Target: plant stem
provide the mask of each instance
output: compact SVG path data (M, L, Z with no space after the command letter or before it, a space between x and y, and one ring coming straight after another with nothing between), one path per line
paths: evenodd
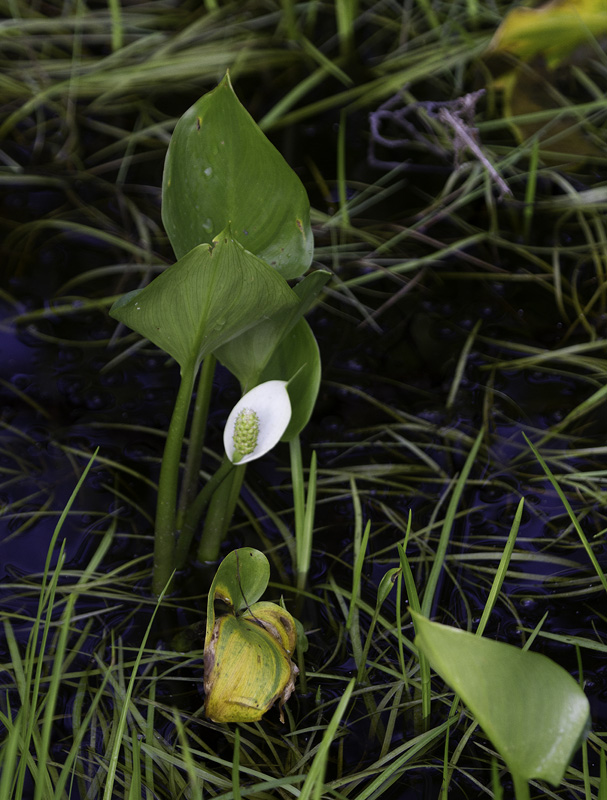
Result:
M182 444L195 377L194 366L182 368L181 381L168 432L162 461L159 481L154 544L154 562L152 582L153 591L157 596L162 592L175 568L176 514L177 491Z
M212 354L208 354L203 361L198 383L190 428L189 443L186 458L177 514L177 529L182 530L182 522L188 508L193 503L197 487L211 396L216 360Z
M530 797L528 781L523 777L511 771L512 776L514 784L515 794L516 800L530 800Z
M316 451L312 451L308 477L308 489L306 499L306 504L303 528L301 540L298 544L298 561L297 565L298 575L298 588L303 591L307 583L310 566L312 549L316 499L316 491L317 461Z
M309 570L311 557L316 495L316 452L312 453L308 479L308 487L307 498L305 494L305 490L300 440L296 435L289 443L294 506L295 534L295 567L297 575L297 590L304 591Z
M184 568L193 536L203 513L214 493L231 471L234 466L230 460L225 457L217 471L211 477L182 517L182 522L176 548L176 563L178 569Z
M300 439L298 435L289 440L289 446L294 512L295 539L296 543L295 554L295 569L299 570L299 545L298 536L303 527L305 511L305 500L303 470Z
M235 465L228 478L221 483L213 494L209 507L197 555L198 560L202 562L214 561L218 559L221 545L227 532L240 492L247 464L242 465Z

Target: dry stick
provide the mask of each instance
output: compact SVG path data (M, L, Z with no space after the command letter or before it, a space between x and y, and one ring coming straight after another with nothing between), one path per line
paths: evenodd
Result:
M428 152L440 158L444 158L446 154L444 149L426 138L409 118L423 108L427 115L450 127L453 133L453 144L457 165L463 152L467 148L487 171L499 189L500 200L512 194L511 190L484 153L479 143L478 132L473 122L476 103L485 91L480 90L449 101L414 102L398 108L398 104L406 102L400 93L390 98L375 111L369 114L370 134L368 157L369 163L379 168L401 169L405 171L415 168L404 161L382 161L375 156L375 145L392 150L407 146L420 145ZM403 131L405 136L398 138L389 138L381 133L380 128L382 122L390 123Z
M471 151L488 172L498 187L500 192L500 200L508 195L512 195L512 191L484 154L480 146L475 137L476 129L470 127L457 115L453 113L448 109L443 107L438 111L438 120L449 125L450 125L454 133L454 138L453 143L458 153L466 148Z

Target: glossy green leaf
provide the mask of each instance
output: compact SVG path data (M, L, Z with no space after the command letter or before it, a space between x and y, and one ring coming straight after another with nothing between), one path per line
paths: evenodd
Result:
M256 603L265 591L267 587L270 575L270 568L268 560L264 554L253 548L240 548L230 552L222 561L217 570L209 592L207 608L207 625L205 641L205 647L211 636L214 625L214 604L218 599L227 605L237 614Z
M287 388L291 400L292 412L291 419L281 439L283 441L288 441L298 434L307 424L313 411L319 390L321 375L321 361L317 342L306 320L301 318L291 332L283 338L260 377L261 382L276 379L289 381Z
M176 256L180 258L201 243L207 241L230 224L235 238L248 250L266 261L287 279L301 276L310 266L313 250L313 239L309 221L309 202L303 185L281 155L265 136L238 100L227 74L218 86L195 103L179 120L170 143L164 169L162 199L162 218Z
M284 338L308 310L330 277L330 273L324 270L316 270L307 276L293 288L300 301L299 305L287 308L260 323L241 336L234 338L213 353L238 379L244 393L261 382L261 376L271 359L274 352ZM276 379L289 380L299 367L294 367L288 375Z
M432 622L416 612L412 612L416 633L415 644L428 659L432 667L463 700L503 758L515 779L541 778L556 786L562 781L566 769L583 738L589 721L589 703L576 681L563 669L545 656L481 637L447 626Z
M214 245L204 244L196 247L162 273L144 289L126 294L110 308L110 315L127 325L170 354L182 368L186 365L196 368L205 355L255 325L265 316L298 304L297 296L281 276L264 262L245 250L228 232L224 230L214 241Z

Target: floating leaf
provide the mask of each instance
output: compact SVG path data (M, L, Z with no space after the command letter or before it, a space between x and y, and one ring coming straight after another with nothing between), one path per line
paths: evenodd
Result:
M447 626L431 622L420 614L412 611L416 632L415 644L428 659L432 667L463 700L503 758L514 777L525 780L541 778L558 787L576 750L580 745L589 721L589 703L576 681L562 668L545 656L481 637Z
M297 306L298 298L281 276L264 262L245 250L226 229L212 243L199 245L162 273L145 288L125 295L113 304L109 314L124 323L170 354L183 367L187 365L197 367L203 357L234 337L258 323L263 316L275 313L280 309Z
M302 275L310 267L313 251L313 239L309 219L309 201L302 183L278 151L270 142L238 100L227 74L218 86L195 103L180 119L174 131L168 150L163 177L162 218L176 256L181 257L231 224L234 237L249 251L263 259L288 279Z

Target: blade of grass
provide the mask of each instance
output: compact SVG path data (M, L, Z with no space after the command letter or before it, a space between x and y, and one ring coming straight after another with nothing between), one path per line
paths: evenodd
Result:
M524 499L521 498L515 514L509 535L497 569L495 575L484 609L476 631L476 635L482 636L487 623L495 605L506 575L520 526L524 507Z
M189 781L189 791L188 796L193 800L202 800L203 795L202 790L202 782L196 774L194 767L195 763L184 727L182 720L178 714L174 712L173 718L177 731L179 740L181 745L181 754L183 758ZM238 735L238 727L235 734Z
M345 712L354 688L355 680L351 679L347 686L333 715L324 733L311 766L301 789L299 800L320 800L324 792L324 778L328 760L329 750L336 737L339 725Z
M360 591L362 571L367 549L370 532L370 521L368 521L363 534L362 525L362 513L360 501L354 477L350 477L350 487L354 513L354 535L353 540L354 556L354 560L352 580L352 593L349 611L346 622L346 630L350 631L357 616L357 602Z
M561 488L547 464L537 449L523 432L524 438L553 486L562 502L573 525L605 591L607 594L607 577L603 571L594 552L577 519L570 504Z
M166 585L160 594L149 622L135 660L115 731L115 737L110 757L103 795L103 800L112 800L115 780L124 731L125 731L134 687L146 643L151 632L155 617L159 609L168 587L174 575L170 575Z
M464 374L467 359L477 334L482 324L482 320L479 319L474 326L467 337L458 360L453 380L451 385L446 403L446 409L448 410L452 408L455 399Z
M420 612L426 617L430 617L440 574L442 571L449 540L458 506L461 496L466 486L467 479L474 464L484 433L481 428L467 457L463 468L455 483L453 491L445 516L440 535L439 542L425 589Z

